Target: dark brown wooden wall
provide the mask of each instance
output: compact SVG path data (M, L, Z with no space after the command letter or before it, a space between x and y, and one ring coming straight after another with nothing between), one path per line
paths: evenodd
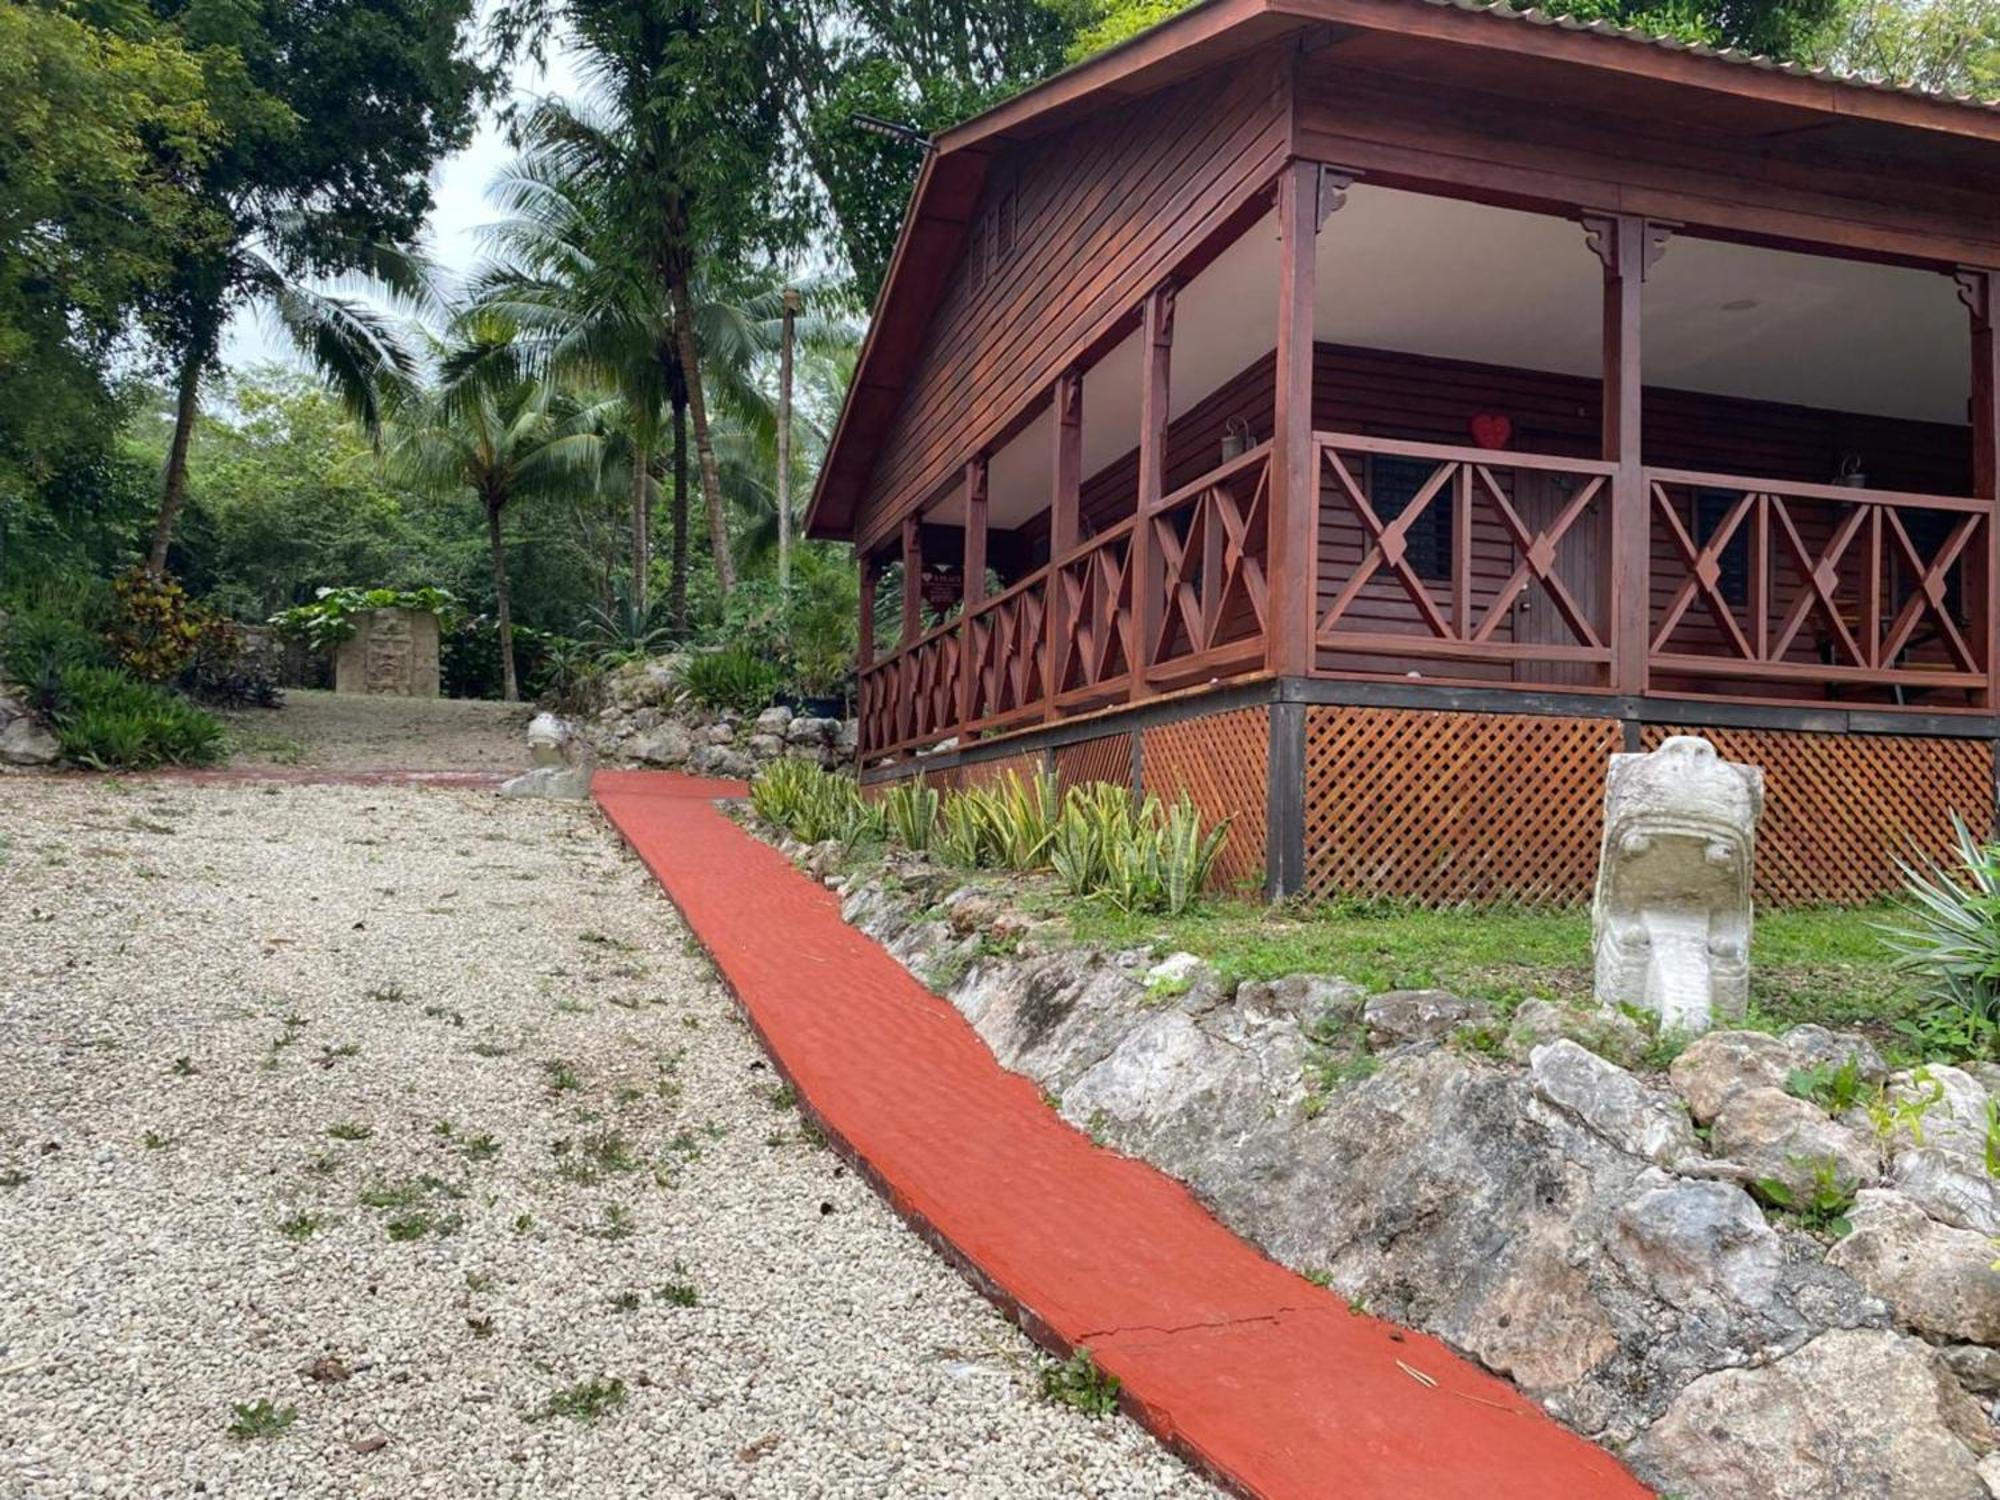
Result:
M899 411L880 448L856 531L866 546L878 546L906 512L946 484L993 425L1009 420L1049 385L1102 323L1128 310L1217 226L1220 216L1276 173L1288 146L1290 111L1281 58L1269 58L1174 88L1023 148L995 164L961 264L940 298Z

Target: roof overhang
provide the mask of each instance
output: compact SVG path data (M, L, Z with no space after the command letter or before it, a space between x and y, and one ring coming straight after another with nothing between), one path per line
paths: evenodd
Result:
M1667 40L1602 23L1585 24L1476 0L1207 0L939 134L920 172L807 515L809 536L848 540L880 440L901 404L905 381L921 349L931 311L958 262L993 160L1006 149L1257 50L1310 33L1324 37L1369 32L1575 66L1814 115L2000 144L2000 106L1916 91Z

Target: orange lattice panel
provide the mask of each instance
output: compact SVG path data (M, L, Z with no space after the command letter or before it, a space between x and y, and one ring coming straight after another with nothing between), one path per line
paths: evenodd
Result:
M1621 748L1622 733L1617 721L1543 716L1314 706L1307 711L1305 818L1306 892L1316 900L1345 895L1404 898L1435 906L1475 902L1574 903L1588 898L1595 876L1601 831L1603 783L1609 756Z
M1866 902L1901 889L1896 858L1942 855L1951 844L1951 815L1958 812L1981 838L1993 828L1993 769L1991 745L1977 740L1734 729L1688 729L1648 725L1643 740L1649 749L1676 732L1707 737L1725 759L1761 766L1766 776L1766 804L1760 826L1755 871L1756 899L1775 906Z
M1234 820L1209 882L1213 890L1261 889L1265 877L1268 768L1268 712L1261 706L1196 717L1143 730L1140 774L1144 791L1171 802L1184 789L1208 822L1227 816Z
M1017 774L1024 784L1030 784L1045 768L1042 752L1034 751L996 758L961 766L957 786L968 789L990 787L1004 780L1010 771Z
M1060 746L1054 751L1055 768L1059 781L1065 788L1092 782L1108 782L1131 787L1131 737L1129 733L1118 733Z

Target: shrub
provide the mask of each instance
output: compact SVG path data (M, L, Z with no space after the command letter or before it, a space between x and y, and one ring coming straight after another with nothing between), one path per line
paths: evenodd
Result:
M53 719L62 750L69 760L98 769L147 769L164 764L205 765L221 759L226 741L221 725L209 714L162 688L138 681L117 669L73 666L62 674Z
M1926 858L1919 867L1903 862L1904 892L1900 919L1882 927L1897 966L1920 977L1938 999L1955 1006L1984 1024L2000 1021L2000 844L1981 845L1961 818L1953 814L1956 871Z
M885 795L882 803L886 829L896 840L915 852L922 853L929 851L933 831L936 825L941 798L937 790L926 785L921 776L894 786Z
M0 640L0 680L20 688L30 709L44 718L52 715L60 701L62 676L69 669L105 665L109 658L101 638L77 618L50 607L30 606L15 611L8 620L4 638Z
M884 809L866 801L853 777L798 760L781 760L764 767L750 787L754 811L804 843L818 843L831 838L847 844L884 836Z
M732 647L690 658L681 671L681 686L695 702L714 710L732 709L744 713L754 713L769 705L783 681L778 667L766 659L741 648Z
M178 677L194 658L208 613L190 601L180 583L136 567L113 582L114 611L107 639L117 663L132 675L148 683L165 683Z
M283 703L277 678L268 662L249 651L242 627L218 614L206 613L201 617L193 655L179 682L184 692L199 702L217 706L277 708Z
M285 638L302 639L315 651L325 650L350 638L356 632L356 616L380 608L403 608L430 612L438 616L441 633L450 633L464 613L458 599L447 590L431 587L410 590L346 588L319 588L312 603L294 607L271 617L269 623Z

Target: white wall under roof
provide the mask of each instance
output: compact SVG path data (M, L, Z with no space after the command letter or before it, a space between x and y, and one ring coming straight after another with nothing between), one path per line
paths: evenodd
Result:
M1969 394L1968 324L1949 278L1935 273L1742 246L1683 234L1670 241L1645 290L1644 373L1648 384L1887 416L1963 423ZM1601 270L1574 221L1357 184L1318 239L1315 338L1326 341L1593 377L1599 374ZM1178 298L1171 389L1173 415L1185 412L1276 345L1276 218L1267 215L1182 290ZM1093 473L1134 448L1138 435L1139 338L1135 333L1085 375L1084 473ZM1047 411L991 458L989 524L1013 528L1046 507L1051 458ZM932 519L955 523L961 508L954 493L931 511Z

